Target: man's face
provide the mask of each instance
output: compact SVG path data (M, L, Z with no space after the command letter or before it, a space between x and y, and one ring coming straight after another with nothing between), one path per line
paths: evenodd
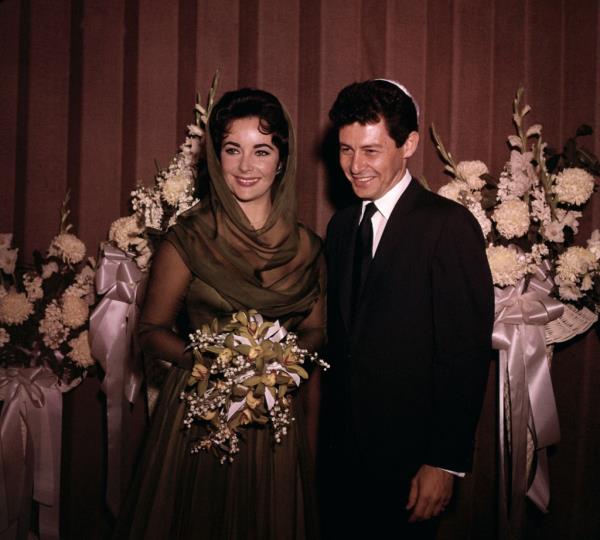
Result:
M417 132L412 132L402 146L398 148L394 140L390 137L385 122L381 121L364 125L357 122L342 127L339 131L339 148L340 164L356 195L361 199L376 200L382 196L401 180L405 173L408 159L414 152L418 144L418 136Z

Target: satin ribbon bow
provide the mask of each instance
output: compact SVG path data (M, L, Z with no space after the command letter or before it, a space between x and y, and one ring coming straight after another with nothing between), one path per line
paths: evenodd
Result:
M131 403L135 401L141 386L141 368L136 348L136 331L139 314L139 305L142 299L146 274L140 271L130 255L108 244L105 248L96 276L96 287L99 294L105 295L90 317L90 344L92 356L100 363L105 373L102 387L107 397L108 457L107 503L114 515L118 514L120 504L121 474L122 414L123 396Z
M4 403L0 417L0 535L4 538L25 538L29 529L31 498L39 503L39 531L41 540L59 539L61 442L62 424L62 393L56 376L46 368L41 366L32 368L0 368L0 398ZM25 433L21 430L25 424Z
M546 351L544 325L562 315L564 308L563 304L549 296L553 284L548 272L549 268L545 265L537 268L525 291L526 282L523 278L516 286L503 289L495 288L495 322L492 340L494 348L500 351L499 399L501 456L500 460L502 500L503 507L502 518L512 535L519 535L525 514L525 495L542 511L546 513L550 496L546 448L558 442L560 438L558 417ZM532 434L536 452L535 474L532 483L528 487L527 460L527 430ZM510 452L512 469L510 499L505 492L507 483L504 460L508 448ZM508 409L505 409L504 387L507 383L509 391ZM505 418L505 410L509 411L509 418ZM510 430L505 430L510 421ZM509 439L505 441L505 432Z

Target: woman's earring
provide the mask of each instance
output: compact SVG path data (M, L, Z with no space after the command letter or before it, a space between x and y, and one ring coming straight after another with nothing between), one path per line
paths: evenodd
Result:
M278 166L277 165L276 174L277 174L281 173L283 169L283 164L280 162Z

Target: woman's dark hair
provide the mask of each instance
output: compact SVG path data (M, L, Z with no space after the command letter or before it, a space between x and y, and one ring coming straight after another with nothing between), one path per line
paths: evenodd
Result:
M210 117L210 132L216 154L220 155L222 142L232 121L243 118L252 117L259 117L259 129L262 133L272 135L272 142L278 150L280 159L285 169L285 165L289 151L288 142L289 135L287 121L281 105L277 98L268 92L261 90L249 88L245 88L225 93L214 107Z
M358 83L354 83L342 89L338 95L329 113L330 120L337 129L357 122L363 125L378 122L382 119L385 121L389 134L398 147L402 146L411 132L418 131L418 125L416 108L412 98L397 86L387 81L379 80L369 80Z

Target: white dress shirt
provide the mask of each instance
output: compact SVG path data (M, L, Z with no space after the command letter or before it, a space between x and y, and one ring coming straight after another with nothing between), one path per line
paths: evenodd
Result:
M371 219L373 230L372 257L374 257L386 226L389 219L395 206L410 183L411 179L410 173L407 169L402 179L380 198L373 201L367 200L362 200L362 208L359 223L362 221L366 206L371 202L375 203L377 210L373 215ZM455 476L464 477L466 473L439 468Z
M371 219L373 230L372 257L374 257L378 246L388 221L395 206L402 195L408 186L411 180L411 175L407 169L402 179L380 198L373 201L367 200L363 200L361 214L359 224L362 219L366 206L371 202L375 203L377 210L373 215Z

